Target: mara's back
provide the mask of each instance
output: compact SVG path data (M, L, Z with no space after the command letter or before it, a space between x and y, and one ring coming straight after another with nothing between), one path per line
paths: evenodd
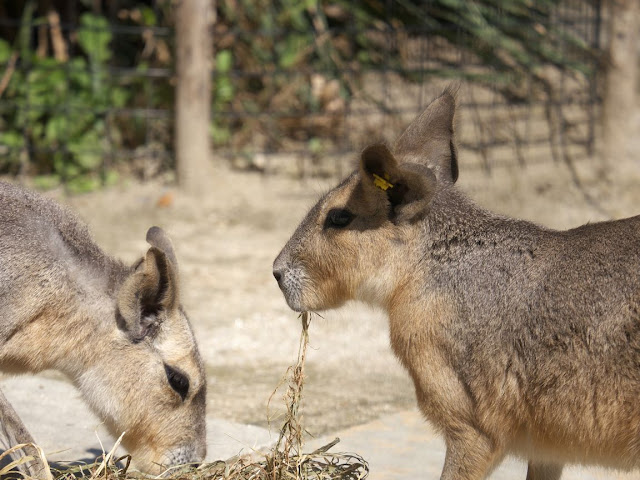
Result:
M640 447L640 272L640 216L620 220L590 224L565 231L548 230L525 222L495 217L495 228L484 230L477 253L471 248L467 254L458 252L457 260L436 279L441 290L448 283L458 301L459 318L448 333L456 369L470 386L478 411L483 411L484 427L491 431L508 425L518 434L512 448L528 457L534 449L538 456L562 457L565 461L607 464L615 457L627 466L636 465ZM492 238L499 238L503 237L493 247L486 247Z
M11 245L18 249L21 245L24 251L38 251L43 248L49 250L60 241L75 254L82 257L90 257L98 261L105 256L91 238L87 228L73 213L41 195L10 183L0 182L0 223L2 227L0 234L3 245Z
M534 304L537 322L560 320L568 326L585 330L598 329L598 333L595 337L603 343L602 349L607 350L607 343L616 340L608 334L608 329L640 323L640 216L625 219L589 224L562 232L555 233L549 246L550 251L545 276L539 279L529 301L522 299L522 304L529 305ZM585 340L590 348L594 349L594 342L589 339L589 332L584 332Z
M637 464L640 451L640 261L640 215L627 219L590 224L556 234L557 240L554 244L554 256L547 276L540 280L529 301L522 302L524 308L531 307L534 313L523 331L520 354L530 366L531 392L526 400L535 408L534 422L541 431L549 432L558 445L563 445L570 459L606 463L616 456L624 457L629 467ZM573 438L573 446L565 438ZM578 439L584 439L583 446Z
M12 184L0 181L0 339L4 339L19 324L27 321L53 301L57 304L62 304L79 294L103 293L112 291L117 281L128 271L122 264L108 256L93 242L86 226L73 213L41 195Z

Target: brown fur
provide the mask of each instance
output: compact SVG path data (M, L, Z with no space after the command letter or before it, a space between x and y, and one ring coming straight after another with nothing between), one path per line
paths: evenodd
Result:
M527 480L558 480L564 463L590 463L626 469L640 467L640 217L583 226L569 231L554 231L524 221L502 217L476 206L454 187L458 172L454 133L455 91L447 90L412 123L391 151L385 145L373 145L362 152L360 168L317 202L274 262L274 274L290 307L297 311L335 308L350 300L360 300L383 309L389 316L391 347L414 381L419 408L445 437L447 451L442 480L485 479L508 453L530 460Z
M147 240L152 246L141 260L131 268L103 253L90 237L86 228L73 214L39 195L6 183L0 183L0 368L7 372L20 373L56 369L66 374L80 390L89 404L116 437L125 432L123 444L132 454L139 469L158 474L168 465L203 461L206 449L205 428L205 373L190 324L180 305L177 264L171 243L162 230L156 227L149 230ZM166 366L179 371L189 382L188 391L180 393L172 387Z

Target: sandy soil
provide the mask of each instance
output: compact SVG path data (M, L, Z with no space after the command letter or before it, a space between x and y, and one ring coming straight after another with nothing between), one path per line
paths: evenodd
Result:
M313 181L301 182L288 178L222 171L208 198L194 199L157 184L130 184L83 196L63 199L89 223L96 240L107 251L133 263L147 248L144 237L150 225L161 225L172 237L180 264L183 302L196 331L209 374L208 406L210 415L233 421L264 426L268 425L267 400L296 356L300 329L297 314L288 309L272 276L272 262L306 211L328 185ZM364 307L351 307L314 318L311 328L311 350L307 362L308 373L305 414L308 427L313 434L320 434L366 421L413 405L413 388L389 350L385 317ZM272 402L272 418L281 410L281 395L277 394ZM157 206L169 197L173 197L168 206Z

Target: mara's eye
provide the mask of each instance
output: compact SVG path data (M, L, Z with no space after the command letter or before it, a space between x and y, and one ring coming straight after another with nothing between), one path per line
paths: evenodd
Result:
M343 228L350 224L355 215L348 210L344 209L333 209L328 212L325 222L324 228Z
M188 393L189 389L189 380L187 376L178 370L169 366L165 364L165 370L169 384L173 390L177 392L184 401Z

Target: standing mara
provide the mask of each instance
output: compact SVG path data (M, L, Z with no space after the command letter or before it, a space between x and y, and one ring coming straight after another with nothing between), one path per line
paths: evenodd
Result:
M459 169L454 135L455 93L449 89L427 107L391 148L379 143L362 151L359 168L317 202L274 262L274 275L290 307L297 311L335 309L350 300L359 300L383 309L389 317L391 347L414 381L418 405L423 414L444 436L447 450L441 480L478 480L486 478L508 453L529 460L528 480L558 480L566 463L598 464L626 469L640 467L640 217L587 225L566 231L555 231L531 223L494 214L475 205L455 187Z

